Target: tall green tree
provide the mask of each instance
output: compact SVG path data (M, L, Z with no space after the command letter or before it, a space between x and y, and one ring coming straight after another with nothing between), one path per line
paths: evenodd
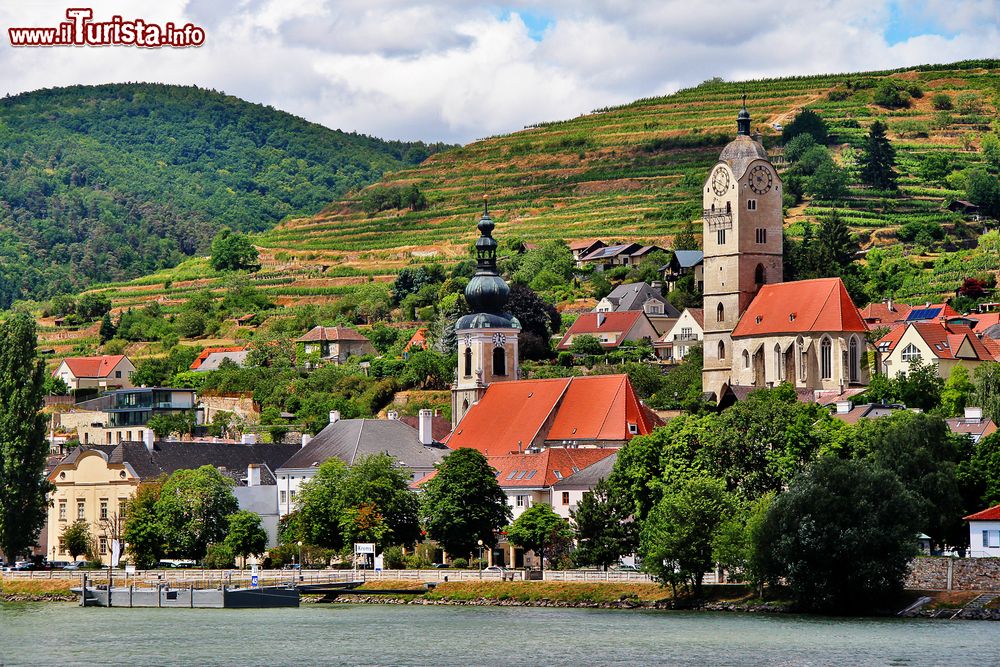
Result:
M267 548L268 536L262 525L260 515L247 510L240 510L227 517L227 531L224 541L225 546L229 548L234 556L238 556L245 559L250 556L260 556Z
M164 539L162 527L157 518L156 507L162 487L162 481L142 483L134 495L126 502L123 539L127 546L126 551L133 564L143 569L154 567L164 554Z
M61 545L75 562L80 555L87 555L90 549L92 538L90 531L89 523L84 520L78 520L66 526L63 530L60 536Z
M384 545L410 545L420 539L419 504L416 496L409 488L409 478L392 457L386 454L376 454L358 459L344 477L338 490L344 510L340 519L345 544L361 541L376 541ZM368 530L377 513L379 529L375 534Z
M725 517L732 512L732 500L721 480L700 476L681 480L666 492L642 524L639 547L644 569L665 584L670 584L676 594L677 583L692 583L695 594L700 594L704 574L713 568L713 546L718 528Z
M810 135L817 144L824 145L828 142L828 126L821 116L812 109L804 109L797 114L793 120L782 128L782 138L785 143L798 136L805 134Z
M259 258L259 253L246 235L224 227L214 238L211 245L211 256L210 263L213 269L220 271L230 271L241 270L256 271L260 269Z
M941 407L946 416L958 416L962 415L966 406L977 389L971 380L968 369L963 366L957 365L951 371L941 392Z
M877 119L872 125L865 140L860 160L860 174L862 182L874 188L882 190L895 190L897 186L897 174L895 170L895 149L886 135L887 126Z
M713 540L713 558L719 566L727 570L731 579L742 579L756 587L762 596L765 573L759 561L756 546L764 521L776 494L769 493L743 505L723 519Z
M602 478L598 481L590 492L585 493L575 509L571 511L571 521L576 532L577 546L573 559L579 565L596 565L606 570L610 565L617 564L622 556L634 552L638 542L637 535L638 523L632 520L632 508L622 496L612 493L606 480Z
M682 227L681 231L673 238L673 250L699 250L700 246L694 232L694 225L688 220Z
M193 470L178 470L171 474L164 484L159 497L155 504L155 510L165 541L165 553L199 561L205 554L209 544L223 542L228 526L227 517L238 510L238 503L232 490L233 482L221 474L217 468L207 465Z
M481 452L469 448L461 448L452 453L437 466L437 474L425 484L421 496L421 511L429 538L438 541L448 553L458 557L473 553L480 539L490 548L496 544L498 531L509 523L512 514L506 496L496 479L496 472Z
M338 550L344 546L343 533L339 522L344 508L343 500L339 490L348 471L347 465L337 458L331 458L321 464L315 476L301 485L297 499L298 532L307 543L317 546Z
M784 580L798 605L804 609L827 612L864 611L901 589L910 561L916 552L915 536L919 528L918 518L911 511L915 499L892 472L860 461L850 461L829 457L818 460L775 499L762 524L756 550L768 581Z
M976 367L973 373L973 380L975 387L974 398L975 404L983 409L985 415L996 421L1000 421L1000 363L989 361L982 363Z
M524 511L507 529L507 537L511 542L527 551L534 551L538 557L543 571L547 549L557 544L572 538L572 530L566 520L553 511L551 506L545 503L536 503Z
M100 340L102 344L113 338L117 331L115 326L109 313L105 313L102 318L99 332Z
M48 505L46 496L52 487L44 475L48 446L45 439L45 417L41 411L44 399L44 367L36 352L37 341L35 321L26 313L15 313L0 325L0 549L10 561L26 552L34 543L44 522Z

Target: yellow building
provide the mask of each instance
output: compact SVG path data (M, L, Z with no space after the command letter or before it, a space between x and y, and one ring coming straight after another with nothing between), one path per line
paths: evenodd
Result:
M176 470L196 468L210 464L232 480L240 506L260 514L269 533L273 533L277 522L277 487L272 472L299 450L299 445L252 445L221 443L159 442L149 446L141 442L123 442L116 445L102 445L75 448L50 472L49 479L54 485L48 516L48 559L53 560L70 560L60 537L66 527L78 520L86 521L96 542L97 557L105 564L110 564L112 540L119 538L124 524L125 503L136 491L141 483L167 477Z

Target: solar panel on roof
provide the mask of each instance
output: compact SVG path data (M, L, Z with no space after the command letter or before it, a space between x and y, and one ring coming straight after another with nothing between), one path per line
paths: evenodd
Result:
M942 308L923 308L911 310L910 314L907 316L906 321L928 320L936 318L940 312Z

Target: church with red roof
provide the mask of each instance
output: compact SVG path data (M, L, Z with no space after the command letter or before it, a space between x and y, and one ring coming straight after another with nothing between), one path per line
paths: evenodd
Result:
M839 277L783 282L783 239L782 182L763 147L751 134L751 116L744 105L737 118L738 136L723 149L703 188L704 304L704 349L703 390L716 401L746 393L747 388L768 387L789 382L803 395L867 386L871 374L867 361L866 324Z

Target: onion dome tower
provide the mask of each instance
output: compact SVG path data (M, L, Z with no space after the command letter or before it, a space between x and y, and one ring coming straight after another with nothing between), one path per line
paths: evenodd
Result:
M460 318L455 325L458 351L458 368L452 392L452 417L453 427L457 426L471 406L479 400L490 383L519 378L518 337L521 327L517 319L506 311L510 289L497 270L497 243L492 234L495 226L488 209L488 199L484 196L484 212L477 226L481 234L475 244L477 271L465 289L465 298L473 312Z

